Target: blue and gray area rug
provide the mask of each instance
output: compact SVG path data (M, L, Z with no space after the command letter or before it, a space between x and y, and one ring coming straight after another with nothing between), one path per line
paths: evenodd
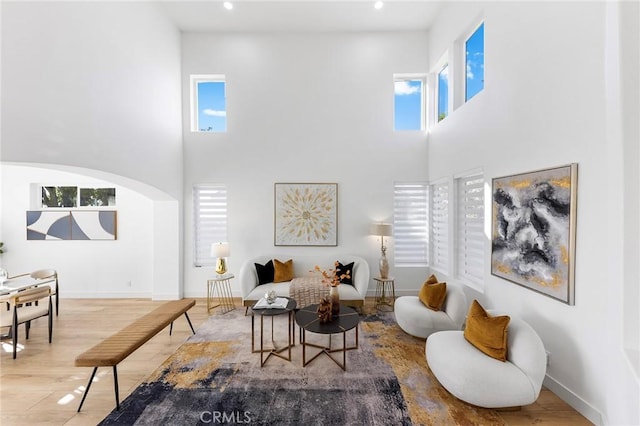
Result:
M273 357L261 369L260 354L251 352L251 317L244 315L244 308L222 315L213 315L150 377L123 401L119 411L114 410L102 421L101 425L187 425L210 424L289 425L367 425L456 424L503 424L502 420L494 411L472 407L455 399L440 386L429 370L424 356L424 341L407 335L396 326L393 314L367 315L361 318L358 350L347 351L347 364L345 372L324 354L303 368L300 344L292 348L292 362ZM279 347L287 341L287 318L283 315L274 318L275 340ZM328 344L328 336L307 334L307 339L323 345ZM271 344L271 320L265 318L265 345ZM351 346L356 338L353 330L347 333L347 345ZM256 317L256 345L259 345L260 320ZM333 339L334 346L341 347L342 337ZM318 350L309 348L306 357L312 356Z

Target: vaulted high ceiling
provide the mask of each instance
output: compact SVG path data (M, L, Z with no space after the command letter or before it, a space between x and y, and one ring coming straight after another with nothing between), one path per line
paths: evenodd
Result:
M159 1L158 5L176 25L181 30L187 32L332 32L349 31L426 31L433 22L442 5L441 1L416 0L412 1L392 0L385 1L383 7L379 9L374 8L374 0L341 1L335 0L288 0L280 1L258 0L231 0L233 7L230 11L225 8L222 0L204 0L200 1Z

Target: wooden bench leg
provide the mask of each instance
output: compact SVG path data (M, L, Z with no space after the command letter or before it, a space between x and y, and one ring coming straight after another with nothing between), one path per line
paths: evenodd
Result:
M81 409L86 397L88 393L93 380L98 368L99 367L94 367L94 368L88 383L81 401L79 406L77 412L80 412Z

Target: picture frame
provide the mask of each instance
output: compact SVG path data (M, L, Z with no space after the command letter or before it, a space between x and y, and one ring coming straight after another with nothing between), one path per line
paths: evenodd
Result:
M337 183L274 183L274 246L337 246L337 235L338 187Z
M570 305L575 305L575 252L577 205L577 162L567 165L492 179L492 231L491 274L507 280Z

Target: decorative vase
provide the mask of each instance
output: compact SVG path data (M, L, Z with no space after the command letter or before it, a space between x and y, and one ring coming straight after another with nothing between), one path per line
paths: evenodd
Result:
M383 251L381 257L379 261L379 267L380 277L384 279L388 278L389 269L389 265L386 256L385 252Z
M336 286L331 286L330 289L329 295L331 300L332 314L333 316L337 316L339 314L340 310L340 303L338 287Z

